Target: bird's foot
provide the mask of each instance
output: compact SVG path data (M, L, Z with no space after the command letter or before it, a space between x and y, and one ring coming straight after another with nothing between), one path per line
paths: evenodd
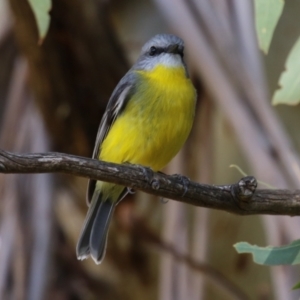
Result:
M127 190L128 194L135 194L135 190L133 188L127 187Z
M144 166L136 164L133 165L140 169L141 173L142 171L143 176L147 182L151 183L152 180L154 175L154 171L149 167Z
M128 162L124 162L124 164L128 164L128 165L136 167L143 173L143 176L150 184L153 178L154 172L150 167L143 166L138 164L132 164Z
M169 201L169 199L166 199L162 197L159 198L159 199L162 205L163 204L167 204Z
M174 175L170 175L175 179L178 180L183 187L184 191L183 190L182 198L187 193L189 184L190 183L190 179L187 177L183 175L179 174L172 174Z

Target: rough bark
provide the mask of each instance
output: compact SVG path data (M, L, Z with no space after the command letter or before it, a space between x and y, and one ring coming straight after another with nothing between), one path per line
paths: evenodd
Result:
M18 155L0 150L0 173L51 173L60 172L68 174L102 180L127 186L133 189L138 189L150 194L172 199L197 206L222 210L242 215L264 214L279 215L289 215L291 216L300 215L300 191L278 190L273 189L265 190L256 189L257 183L255 178L251 176L243 178L236 184L219 186L199 184L179 175L166 175L162 173L155 173L150 169L144 167L131 165L121 165L70 155L59 153L29 154Z

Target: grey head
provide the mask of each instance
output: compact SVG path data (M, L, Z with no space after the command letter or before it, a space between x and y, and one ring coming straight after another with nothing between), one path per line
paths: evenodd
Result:
M149 40L142 48L140 56L136 63L132 69L150 70L158 64L162 64L171 67L185 66L183 59L184 51L184 43L182 39L174 35L170 34L158 34Z

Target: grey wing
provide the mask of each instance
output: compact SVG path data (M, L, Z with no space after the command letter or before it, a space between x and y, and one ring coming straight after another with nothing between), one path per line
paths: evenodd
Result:
M134 91L135 85L135 75L129 71L122 79L116 87L112 94L107 106L99 127L97 135L94 149L92 158L98 158L101 149L101 145L103 141L107 135L112 125L116 119L119 114L123 111L130 97ZM87 203L89 204L93 194L96 184L96 180L89 180L87 194Z

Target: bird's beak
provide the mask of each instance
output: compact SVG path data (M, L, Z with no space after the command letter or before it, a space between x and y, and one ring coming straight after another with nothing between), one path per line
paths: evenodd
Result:
M167 53L178 54L183 57L183 46L182 46L175 44L176 45L172 45L168 47L167 52Z
M172 45L171 45L167 48L167 52L169 53L178 54L178 50L179 46L176 44Z

